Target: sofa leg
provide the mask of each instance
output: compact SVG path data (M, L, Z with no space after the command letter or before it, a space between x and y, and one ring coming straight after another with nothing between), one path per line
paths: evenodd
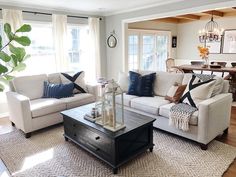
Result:
M201 142L200 147L202 150L207 150L208 148L208 144L202 144Z
M25 133L25 138L30 138L31 136L31 132L27 133Z
M228 133L228 128L227 128L223 131L223 135L227 135Z
M14 128L15 127L15 123L11 122L11 124Z

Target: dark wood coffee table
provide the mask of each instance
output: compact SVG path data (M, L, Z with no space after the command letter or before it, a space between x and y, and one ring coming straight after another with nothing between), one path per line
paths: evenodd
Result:
M125 111L124 116L126 128L116 132L112 132L105 129L101 126L84 119L83 116L90 111L94 104L91 104L64 111L62 113L64 121L64 136L66 141L70 140L89 152L109 165L113 168L113 173L116 174L119 167L123 164L132 159L136 156L148 149L152 152L154 144L153 143L153 123L156 119L149 117L145 116L129 111Z

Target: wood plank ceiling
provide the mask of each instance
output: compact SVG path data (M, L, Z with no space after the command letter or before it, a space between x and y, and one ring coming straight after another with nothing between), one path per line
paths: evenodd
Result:
M219 18L229 16L236 16L236 7L231 7L233 8L222 9L218 10L206 11L198 13L188 14L172 17L163 18L159 19L155 19L151 21L154 21L159 22L174 23L178 24L179 23L185 23L200 20L205 20L209 19L210 20L212 13L214 17L215 18Z

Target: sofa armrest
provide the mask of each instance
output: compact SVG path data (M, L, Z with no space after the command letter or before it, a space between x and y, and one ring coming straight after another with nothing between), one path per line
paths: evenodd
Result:
M231 110L232 98L232 94L230 93L223 93L225 94L220 94L213 97L204 101L199 104L198 128L198 141L205 144L209 143L212 140L226 129L229 127L230 121Z
M93 94L95 97L97 101L98 95L99 85L88 85L87 83L86 88L87 86L88 93Z
M16 127L22 130L26 133L28 133L32 131L32 119L30 107L30 102L29 98L23 95L19 94L15 92L7 92L6 95L7 95L7 99L9 110L10 119L14 124L15 122Z

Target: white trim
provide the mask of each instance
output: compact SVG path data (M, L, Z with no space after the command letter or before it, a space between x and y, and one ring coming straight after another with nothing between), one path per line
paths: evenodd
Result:
M7 111L6 113L2 113L0 114L0 118L2 118L9 117L9 113Z
M112 12L105 12L100 15L108 16L121 14L124 13L126 13L135 11L151 8L161 6L161 5L172 4L174 3L184 1L182 0L167 0L160 2L151 4L149 5L143 5L142 7L130 8L126 10L120 10Z

